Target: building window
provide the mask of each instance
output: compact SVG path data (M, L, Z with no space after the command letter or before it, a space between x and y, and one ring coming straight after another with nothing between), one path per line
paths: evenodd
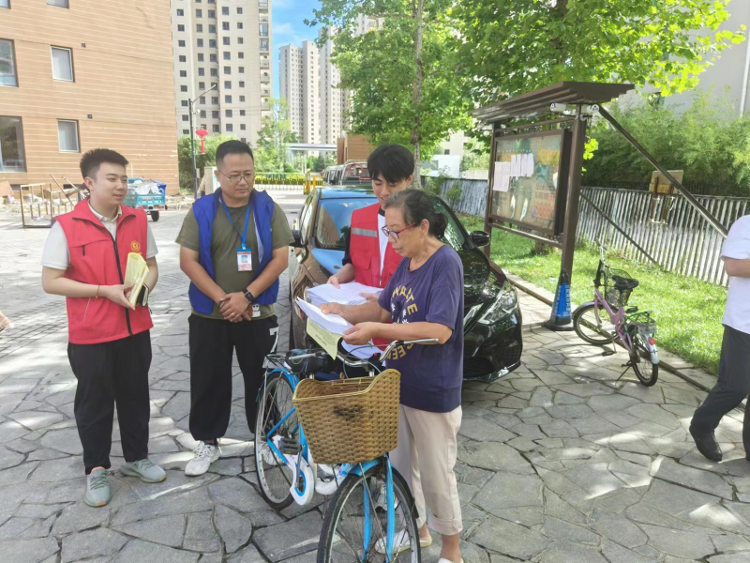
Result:
M0 8L10 8L9 0L0 0Z
M216 133L220 133L220 126L215 124L214 126L213 124L213 132Z
M219 101L219 98L217 97L212 97L212 105L218 105Z
M229 66L224 66L223 69L224 74L226 75L230 75L231 73L231 67Z
M239 68L238 66L238 71L240 74L244 74L245 70L246 69L242 66L240 66Z
M200 104L204 104L206 103L206 99L205 96L201 96L200 99ZM201 83L201 88L202 90L205 86L205 84L203 83Z
M186 42L183 40L179 40L178 42L178 46L180 47L184 47L186 46ZM199 42L202 40L198 40ZM203 45L198 45L201 46Z
M80 152L78 132L78 122L74 120L58 120L58 139L60 152Z
M242 109L244 110L240 110L240 116L245 116L246 114L246 110Z
M203 31L203 25L201 24L196 24L196 30L198 33L202 33Z
M208 10L208 18L211 19L216 19L216 15L215 10Z
M260 26L260 36L263 37L268 37L269 31L269 24L265 23L261 23Z
M198 62L204 62L204 54L202 53L198 53L197 58Z
M73 82L74 80L72 56L72 50L67 48L51 47L52 67L53 78L56 80Z
M205 88L205 82L199 82L199 88L200 90L204 90ZM201 103L203 103L202 101Z
M244 52L239 52L238 54L238 58L240 59L244 59Z
M7 40L0 40L0 70L0 86L18 86L16 71L14 48L14 42Z
M230 45L230 38L228 37L223 37L223 45Z
M247 138L243 137L242 136L241 140L243 143L247 143Z
M188 107L189 105L189 104L188 100L182 100L181 102L181 106L184 107Z
M222 25L222 29L226 31L229 31L230 29L230 23L228 22L223 22Z
M215 110L213 111L212 112L212 118L215 119L219 119L220 117L220 112Z
M21 117L14 117L0 116L0 171L13 172L26 172L23 134Z
M209 27L209 33L212 34L216 34L216 25L212 24L210 24Z
M244 38L242 37L238 37L237 40L238 44L242 45L243 43L244 45Z
M232 85L231 81L225 81L224 84L224 89L232 89Z
M242 15L243 13L243 9L242 7L238 7L237 9L237 13L238 15Z
M240 102L245 102L245 96L243 95L241 96L240 97Z
M179 58L179 62L184 63L186 62L186 56L184 55L180 55Z
M202 9L196 9L195 12L196 18L201 18L203 17L202 13Z
M204 46L204 42L203 39L197 39L197 47L201 48ZM184 42L183 40L183 45L180 46L184 46Z
M185 70L181 70L180 73L180 77L185 78L187 77L187 71Z
M183 135L189 135L189 129L183 129Z
M200 117L202 118L206 118L206 110L201 110L200 113Z
M184 15L184 10L182 9L178 9L177 8L176 13L178 17L183 17Z
M225 117L229 118L233 117L233 112L231 109L227 109L226 111L225 109Z
M185 30L185 26L181 24L177 26L178 30L178 32L184 32Z
M214 77L217 77L218 75L218 69L216 68L211 68L210 71L210 75Z
M222 7L222 15L228 16L229 14L229 7Z
M217 54L210 54L209 57L210 62L214 63L217 62Z
M242 130L246 130L246 124L242 123L244 124L240 124L240 129Z
M47 0L47 5L60 7L63 8L69 8L69 4L68 0Z
M185 85L181 85L181 92L186 92L188 91L188 87Z
M198 75L201 76L205 76L205 69L201 67L199 67L198 70Z
M231 60L231 52L226 51L224 52L223 53L223 59L226 60Z
M215 39L211 39L210 41L209 39L209 48L211 48L213 49L217 47L217 43Z
M182 121L186 121L185 122L189 121L189 116L187 115L182 115Z
M225 103L232 103L232 96L230 95L226 95L225 98Z
M260 41L260 47L261 51L269 51L269 42L268 38L261 38Z
M233 125L231 124L227 124L226 127L226 131L229 132L233 132Z
M245 82L244 81L240 81L239 83L239 87L242 88L246 87L245 86Z

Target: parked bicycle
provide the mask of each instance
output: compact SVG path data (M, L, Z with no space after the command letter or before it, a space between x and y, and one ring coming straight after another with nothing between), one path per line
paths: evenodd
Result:
M314 494L332 495L325 517L318 550L318 563L385 562L397 561L419 563L421 559L416 508L407 482L391 465L387 453L367 462L334 465L316 464L292 399L301 382L307 379L330 379L331 359L324 350L310 349L268 356L265 384L259 393L256 423L255 450L256 467L261 494L273 508L282 509L295 502L303 506L311 502ZM381 373L381 366L340 352L336 355L345 368L362 368L370 377ZM393 341L380 357L386 357L395 346L417 344L431 344L436 340L419 340L412 342ZM351 442L350 429L332 419L327 421L336 432ZM361 411L355 408L341 414L344 418L361 416ZM360 387L374 385L368 377L355 380ZM333 386L344 383L331 380ZM389 370L399 378L398 371Z
M591 344L599 346L613 345L613 350L608 354L614 354L614 344L615 340L623 345L628 352L630 359L623 367L632 367L640 382L646 386L652 386L657 382L659 365L658 352L655 339L656 323L648 311L640 311L634 306L628 306L628 302L633 290L638 287L639 282L624 271L610 268L606 261L605 255L606 247L599 242L600 258L594 283L594 300L581 305L573 314L573 326L579 337ZM603 281L604 295L600 290Z

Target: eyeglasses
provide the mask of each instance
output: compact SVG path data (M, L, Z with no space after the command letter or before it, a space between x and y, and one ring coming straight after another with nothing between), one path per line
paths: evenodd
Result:
M219 172L223 175L229 180L232 185L238 185L242 181L243 177L248 184L253 183L255 176L255 172L244 174L238 174L228 175L220 171Z
M383 234L387 237L393 236L394 240L398 240L401 233L414 227L418 224L417 223L413 223L409 225L398 231L389 229L384 225L381 230L382 230Z

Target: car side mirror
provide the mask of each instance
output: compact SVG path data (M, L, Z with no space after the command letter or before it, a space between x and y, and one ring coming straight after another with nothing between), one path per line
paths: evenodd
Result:
M471 239L476 246L481 248L487 246L490 242L490 235L483 231L473 231L470 235Z
M297 248L303 248L303 244L301 238L301 233L299 230L295 229L291 231L294 239L294 242L292 243L292 247Z

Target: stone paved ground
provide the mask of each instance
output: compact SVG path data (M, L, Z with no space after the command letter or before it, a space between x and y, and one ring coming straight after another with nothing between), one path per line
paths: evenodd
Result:
M536 300L521 296L527 327L522 368L493 384L467 383L463 394L464 416L457 469L465 523L463 550L467 563L504 563L521 560L548 563L619 563L708 561L712 563L737 563L750 561L750 468L741 446L741 415L735 412L723 422L718 434L727 460L719 466L708 463L695 452L686 431L692 412L705 395L676 377L663 372L657 385L648 389L636 384L632 372L619 379L623 354L606 358L597 349L583 345L572 333L552 333L535 327L547 314ZM236 377L235 404L222 459L204 477L187 479L182 471L194 444L187 430L189 398L185 280L177 267L175 237L183 214L169 213L153 226L160 246L161 281L154 297L154 358L150 374L152 411L150 448L154 459L169 469L167 482L151 486L113 472L114 498L109 508L93 509L84 506L81 449L73 418L74 379L67 364L64 308L60 299L43 296L38 286L38 262L46 230L22 230L0 217L0 308L16 320L17 329L0 337L0 563L106 562L249 563L264 561L314 562L324 504L303 508L294 506L278 514L266 506L256 490L251 437L245 425L241 378ZM290 210L298 210L302 197L286 194L278 199ZM423 553L426 563L437 563L437 544ZM113 445L114 469L123 461L118 440ZM283 330L288 326L288 317L279 320Z

